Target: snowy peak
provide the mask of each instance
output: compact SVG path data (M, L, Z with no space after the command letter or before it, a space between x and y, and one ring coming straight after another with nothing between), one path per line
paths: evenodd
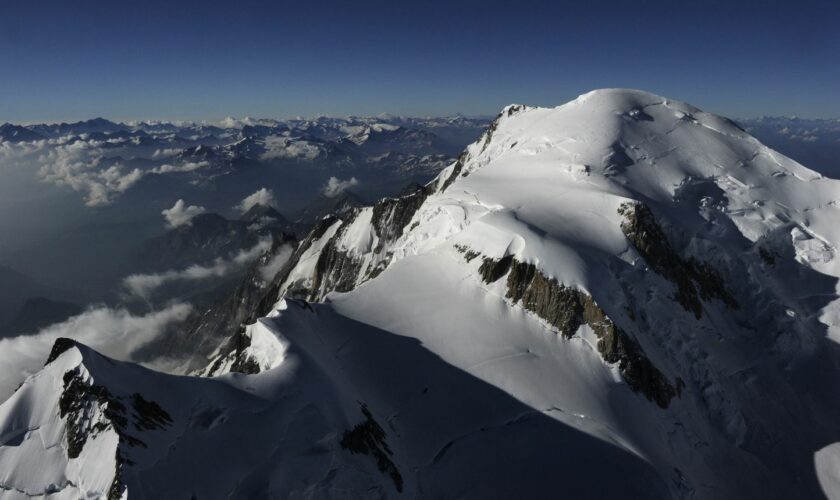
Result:
M480 137L430 183L364 207L341 202L338 213L319 218L312 230L266 278L230 298L228 313L204 316L194 336L227 337L197 377L170 377L89 354L71 342L58 343L52 361L0 407L0 433L14 445L0 447L2 484L41 493L53 485L98 485L72 495L100 495L115 482L142 496L324 497L359 492L375 497L542 497L560 488L570 497L765 498L816 498L831 478L840 428L838 349L833 341L840 339L838 181L823 177L766 147L730 121L676 101L636 90L607 89L591 92L557 108L506 107ZM156 427L135 434L136 417L115 410L154 404L170 418L152 410ZM347 134L372 132L371 120L340 121ZM19 457L50 463L46 479L34 476ZM74 459L76 428L97 430ZM61 414L59 401L68 388L79 411ZM86 461L92 449L108 459ZM306 126L328 126L331 120L319 120ZM186 486L181 470L196 478ZM149 447L130 446L133 437Z
M831 404L820 408L819 415L778 413L761 393L743 389L759 378L794 406L811 390L805 379L778 372L778 364L804 366L837 335L836 280L840 273L835 256L840 237L836 224L839 182L824 178L763 145L731 121L666 98L635 90L596 90L557 108L506 107L482 136L432 182L417 191L322 220L278 274L257 314L267 328L280 324L272 317L289 298L324 302L322 309L406 337L413 337L448 361L519 397L534 408L562 408L586 416L586 421L563 421L626 447L660 468L677 496L692 496L709 480L728 491L761 496L790 484L771 481L747 462L786 464L779 469L804 473L812 464L790 458L807 455L800 440L778 438L773 452L765 436L779 436L792 425L808 429L811 442L825 445L833 439ZM705 466L694 462L695 447L661 447L676 438L690 444L700 434L708 445ZM250 359L251 350L221 350L218 360ZM537 373L564 380L564 388L545 387ZM657 426L661 419L674 423L668 430ZM785 283L799 283L796 293L789 292Z
M48 365L57 359L61 355L67 351L74 348L81 351L88 348L72 339L62 337L57 339L56 339L44 365Z
M136 367L127 370L73 340L61 338L55 342L44 369L31 377L0 407L0 432L6 446L0 447L0 467L4 486L31 496L53 494L75 497L91 494L120 498L125 494L124 467L143 457L141 451L156 439L158 432L172 426L172 417L155 402L144 398L140 392L125 393L126 383L133 384L137 373L145 371ZM28 463L28 459L38 460L38 464Z

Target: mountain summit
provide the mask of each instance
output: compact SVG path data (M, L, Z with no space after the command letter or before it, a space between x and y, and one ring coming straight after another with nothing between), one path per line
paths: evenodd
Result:
M837 494L840 429L840 381L837 205L840 182L823 177L761 144L732 122L680 102L636 90L608 89L591 92L557 108L505 107L482 136L432 182L410 193L321 219L269 283L259 304L195 375L211 378L165 376L127 364L110 364L78 347L59 355L0 407L0 481L6 491L69 496L290 497L299 496L511 498L567 497L696 498L807 498Z

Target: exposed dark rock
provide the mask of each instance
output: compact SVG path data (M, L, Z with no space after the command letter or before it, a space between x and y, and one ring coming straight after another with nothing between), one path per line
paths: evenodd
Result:
M457 244L453 246L459 253L463 254L465 261L468 263L481 255L480 253L471 249L465 245L459 245Z
M545 277L533 264L521 263L514 260L508 275L506 296L514 302L519 302L524 308L533 312L555 327L567 338L571 338L584 321L582 300L585 295L572 288L561 285L555 280Z
M511 255L498 260L486 257L479 270L482 279L488 283L497 281L507 274L507 298L534 313L555 328L566 338L572 338L582 324L588 325L598 337L597 349L606 362L617 365L622 377L631 389L642 394L662 408L666 408L677 391L661 371L656 368L646 356L637 341L615 325L589 295L573 288L567 287L544 275L532 264L518 262Z
M71 348L75 347L78 344L73 340L68 338L60 337L55 340L53 345L46 361L45 365L47 365L56 359L62 354Z
M510 117L521 111L527 109L527 106L523 105L510 105L507 109L507 116Z
M397 467L390 458L393 454L387 444L385 431L374 419L372 414L366 405L362 403L361 410L365 417L365 421L357 425L352 429L344 432L340 444L344 448L355 454L355 453L367 455L373 458L379 470L391 478L398 492L403 492L403 480Z
M126 489L126 485L123 479L124 468L128 465L131 465L131 462L124 458L119 449L117 449L116 454L115 474L108 491L108 500L118 500L122 498Z
M315 267L310 293L307 299L311 301L316 301L331 291L346 292L351 290L355 287L362 268L362 262L351 254L338 248L338 243L359 212L354 212L350 219L346 221L342 226L324 247L321 252Z
M597 349L608 363L617 363L619 371L626 382L635 391L642 392L647 398L663 408L667 408L673 396L680 394L684 383L678 378L677 389L670 383L662 372L658 370L646 356L640 345L631 337L613 323L593 300L591 296L578 292L580 299L583 303L583 320L595 333L598 337Z
M316 266L312 289L309 300L316 301L331 291L346 292L351 290L356 286L356 282L361 270L362 262L347 252L339 249L332 243L326 246L319 256Z
M491 283L496 281L506 274L509 270L513 262L513 256L506 256L499 260L495 260L490 258L485 258L482 264L479 268L479 273L484 281L487 283Z
M60 417L66 417L66 426L67 452L69 458L75 458L79 456L86 442L89 431L85 425L84 417L91 405L86 392L87 387L76 375L74 371L67 371L64 376L64 389L59 400Z
M295 298L304 298L311 301L320 300L323 296L332 291L345 292L352 290L362 281L375 277L387 267L390 256L383 253L388 246L402 236L404 230L430 193L430 188L423 187L406 196L383 199L372 207L371 223L378 238L378 244L372 251L380 257L379 262L375 267L366 270L362 268L362 260L339 247L338 243L359 214L359 210L353 210L347 214L343 224L320 252L313 276L311 290L289 290L286 295ZM318 238L309 236L307 240L313 241Z
M88 439L94 437L110 428L114 430L119 437L120 442L132 447L147 447L144 442L128 433L129 418L126 406L104 386L89 383L84 380L78 368L65 372L63 379L64 388L59 398L60 415L65 421L68 458L77 458L81 453ZM132 418L135 430L142 431L164 429L172 424L172 417L155 402L146 400L139 394L135 393L131 398L134 414ZM132 463L122 456L118 447L117 456L117 474L115 482L123 465ZM97 408L100 412L97 419Z
M247 355L245 351L251 344L251 338L243 332L238 333L240 334L233 336L237 345L235 350L237 354L234 361L231 366L230 371L232 372L248 374L255 374L260 372L260 368L258 363Z
M457 160L450 175L446 178L441 187L440 192L445 191L457 178L460 175L463 168L463 163L465 159L465 154L461 154Z
M481 140L482 146L481 151L483 152L491 142L493 134L497 128L501 118L504 116L504 111L499 113L495 119L491 123L486 130ZM508 116L511 116L512 114L508 112ZM512 107L507 111L509 111L514 107Z
M430 193L430 188L423 187L410 194L396 198L386 198L373 205L372 223L379 240L375 253L381 252L385 245L392 243L402 236L404 230L416 212L422 205Z
M89 436L94 436L112 426L119 435L123 437L127 421L125 414L125 406L110 394L104 386L86 383L77 370L68 370L63 377L64 389L59 398L60 417L65 418L68 458L75 458L79 456ZM106 419L95 422L91 421L97 405ZM126 440L132 446L145 444L132 437Z
M683 258L673 249L660 225L648 207L641 203L623 203L618 212L626 219L621 225L621 229L647 263L654 271L675 284L677 288L675 300L698 319L702 317L703 301L708 301L714 298L721 300L728 308L737 309L738 304L732 295L725 289L723 277L712 266L693 257Z

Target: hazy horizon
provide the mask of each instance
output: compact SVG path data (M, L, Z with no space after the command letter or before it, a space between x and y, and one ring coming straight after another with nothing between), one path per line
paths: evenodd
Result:
M338 115L324 114L285 116L281 115L271 116L255 116L240 114L227 115L221 117L199 118L194 119L150 117L146 118L126 117L114 117L95 115L68 120L28 120L16 121L4 120L0 116L0 126L7 123L20 126L69 124L89 121L99 119L104 119L114 123L128 125L143 123L151 124L155 123L212 125L217 126L228 120L241 121L253 120L254 122L265 121L276 121L281 122L297 120L316 120L320 118L337 119L370 118L377 118L386 117L412 119L435 119L459 117L484 120L494 118L505 106L492 113L476 114L468 114L456 112L433 115L415 115L384 112L369 114L356 114ZM840 114L834 115L812 116L769 114L750 116L737 116L714 113L736 120L783 119L797 119L813 121L840 121ZM538 106L541 107L557 107L566 102L551 106ZM528 104L526 103L509 103L513 104Z
M0 24L0 55L4 56L0 94L15 98L0 100L0 122L73 122L96 116L129 119L201 120L229 116L330 116L391 114L409 116L492 115L509 103L554 107L597 88L636 88L692 104L707 111L729 117L784 116L818 117L840 116L840 99L836 90L840 67L835 61L840 47L840 5L830 2L789 3L707 2L698 5L656 1L634 4L611 1L564 4L534 0L523 2L392 3L372 1L350 4L331 2L308 5L285 2L150 2L131 4L96 1L74 4L51 0L36 4L21 2L7 3Z

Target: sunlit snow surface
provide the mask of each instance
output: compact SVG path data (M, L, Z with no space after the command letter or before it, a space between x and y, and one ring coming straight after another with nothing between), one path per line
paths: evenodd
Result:
M676 497L681 498L805 498L840 494L835 443L840 441L838 348L840 311L836 295L839 185L765 147L729 121L675 101L637 91L601 89L555 109L506 107L490 133L467 149L459 176L443 190L456 165L445 170L401 237L380 254L371 209L364 209L342 232L336 247L362 261L363 270L385 261L387 269L370 281L360 272L353 292L328 294L319 305L279 298L273 313L246 328L250 352L262 372L256 375L228 374L210 380L160 375L128 364L113 364L82 347L71 349L28 381L0 410L0 484L10 498L55 491L68 498L103 495L114 479L115 434L104 432L88 443L79 459L66 459L63 421L57 407L63 372L77 365L117 395L143 394L173 415L171 427L136 433L149 448L120 446L134 463L123 478L130 498L323 497L490 498ZM545 275L589 293L610 318L638 341L648 358L672 381L683 379L686 388L664 410L631 389L597 351L595 334L585 325L568 340L506 297L505 280L485 284L477 272L483 258L509 256L533 264ZM620 204L633 200L645 203L660 217L679 248L718 269L740 306L736 311L715 300L705 301L699 320L673 300L674 285L650 270L621 230ZM342 448L343 434L365 420L363 405L381 427L401 483L381 471L372 457ZM320 253L343 223L337 221L304 253L282 286L309 286ZM482 254L469 262L456 246ZM759 248L774 252L774 265L761 256Z

